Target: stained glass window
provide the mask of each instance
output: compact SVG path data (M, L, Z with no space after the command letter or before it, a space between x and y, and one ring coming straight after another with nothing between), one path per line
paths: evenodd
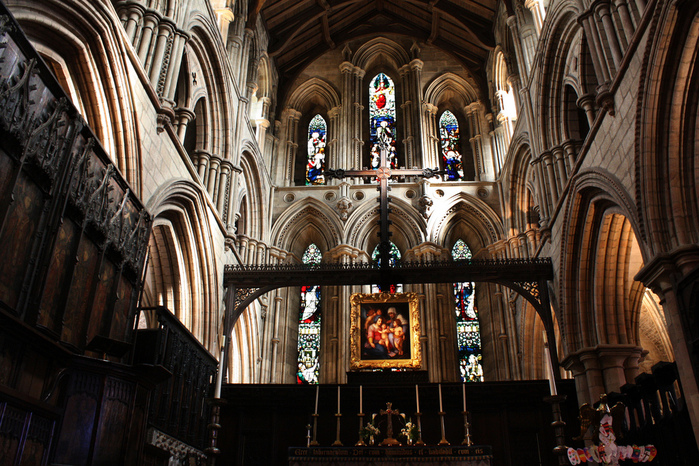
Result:
M320 335L321 321L321 287L317 285L301 286L299 321L298 344L297 384L317 384L319 372ZM314 244L310 244L304 253L302 260L304 264L320 264L322 255L318 247Z
M460 369L460 374L463 381L474 382L483 381L482 354L481 347L480 328L477 308L475 302L475 282L470 282L453 283L453 293L456 317L457 340ZM463 240L459 239L452 249L452 258L456 261L470 260L472 256L471 251Z
M400 261L401 257L400 251L396 245L392 242L390 242L389 262L389 266L393 267ZM380 266L381 264L379 245L377 245L372 254L372 259L376 264ZM391 293L399 293L403 291L402 284L391 284L388 291ZM374 284L372 286L372 293L378 293L382 291L380 285Z
M441 152L446 172L445 177L445 181L457 181L463 179L463 174L462 157L460 151L460 136L458 122L454 114L448 110L445 110L439 120L440 134Z
M383 73L379 73L370 81L369 96L370 138L370 166L376 170L380 165L380 149L382 145L388 147L388 161L392 169L398 166L395 135L396 127L396 113L395 86L390 77Z
M310 122L308 128L307 151L306 180L306 185L321 185L325 184L324 169L325 171L325 153L327 126L325 121L321 115L317 113Z

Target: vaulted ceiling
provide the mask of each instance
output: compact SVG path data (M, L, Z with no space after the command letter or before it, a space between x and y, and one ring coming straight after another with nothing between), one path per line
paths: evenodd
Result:
M450 54L474 74L484 76L483 68L489 52L494 46L493 25L497 0L253 0L248 20L255 21L258 12L266 24L270 37L269 55L275 60L282 82L291 80L312 61L328 50L339 47L348 41L362 37L370 37L382 34L399 34L413 38L419 43L427 43L442 49Z

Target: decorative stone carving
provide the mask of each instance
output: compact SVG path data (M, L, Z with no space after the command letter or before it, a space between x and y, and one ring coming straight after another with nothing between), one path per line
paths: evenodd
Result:
M430 213L433 201L428 195L424 195L419 198L418 202L419 208L424 218L427 219Z
M340 212L340 216L343 221L345 221L348 219L349 213L353 206L351 200L347 197L342 197L337 203L337 207Z

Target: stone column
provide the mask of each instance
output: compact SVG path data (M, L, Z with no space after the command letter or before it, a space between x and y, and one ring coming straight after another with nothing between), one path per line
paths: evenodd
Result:
M440 139L438 135L438 123L436 117L438 109L435 105L426 102L422 104L421 121L421 125L423 129L422 147L425 166L433 168L439 168L441 161L441 148Z
M540 35L543 24L544 16L543 8L539 1L540 0L525 0L525 7L529 9L533 17L536 29L537 35Z
M609 68L604 54L598 33L596 24L592 12L588 11L580 15L577 20L579 24L581 24L585 32L585 35L588 40L589 47L594 69L595 69L597 77L597 82L602 83L608 82L611 80Z
M362 150L364 143L362 136L362 126L364 123L362 117L364 106L362 102L363 93L362 88L364 83L363 78L365 75L365 71L358 67L354 67L352 75L353 92L352 93L352 114L350 123L351 139L351 153L349 154L350 168L355 167L360 168L363 166L362 159Z
M628 7L627 0L614 0L615 5L621 21L624 34L623 41L626 48L634 35L635 29Z
M207 170L211 156L211 154L207 151L198 149L194 151L192 158L193 162L197 168L198 175L200 180L205 187L206 185L206 180Z
M546 173L551 199L550 198L551 206L552 210L555 206L559 197L559 193L558 186L554 170L553 163L552 153L549 151L544 151L541 156L542 160L543 158L544 169Z
M126 34L128 38L129 42L135 45L138 34L138 26L145 12L145 8L139 4L133 3L129 7L128 19L125 25Z
M175 108L176 120L176 124L177 134L180 142L184 143L186 133L189 123L194 120L196 116L193 111L186 108L180 108ZM196 127L193 129L196 130Z
M221 161L220 157L216 155L211 155L209 165L209 170L208 177L206 181L206 185L207 191L211 197L215 202L216 196L217 181L219 172L218 171Z
M294 166L297 154L298 145L295 141L298 130L298 125L301 115L301 113L293 109L289 108L284 111L286 118L285 117L286 137L286 148L284 157L286 166L285 169L284 180L285 186L290 186L293 184L294 176Z
M519 73L523 78L525 83L528 79L528 71L525 65L525 58L523 53L519 30L516 19L514 15L507 17L506 22L510 30L512 36L519 69Z
M338 146L333 155L334 159L333 165L342 169L361 168L356 166L352 166L353 161L349 155L348 150L352 145L349 125L352 120L353 106L354 102L353 95L353 73L354 67L350 62L346 61L341 63L339 68L342 76L341 102L341 112L339 118L338 135L337 133Z
M149 78L154 88L158 89L161 74L166 56L166 52L169 52L171 45L171 35L174 33L175 27L171 20L166 18L162 19L158 27L158 31L152 62L150 63Z
M568 180L568 174L570 171L570 167L568 165L564 150L561 146L556 146L551 149L553 160L555 166L555 170L557 177L557 187L559 193L563 193L563 190Z
M329 119L328 124L328 129L326 137L326 141L325 158L326 168L332 168L341 166L342 160L340 155L339 138L339 134L341 133L340 120L343 108L341 107L335 107L327 111ZM333 185L339 184L339 180L335 179L330 180L326 179L326 184Z
M607 42L612 55L613 62L616 70L621 62L623 55L620 48L615 26L612 19L609 4L609 0L598 0L594 5L595 11L602 21Z
M567 140L563 142L562 147L566 154L567 160L567 164L570 168L568 173L572 173L576 164L577 158L577 154L578 148L576 142L572 140Z
M592 128L596 116L594 108L595 100L595 96L589 94L585 94L576 101L576 105L584 111L586 115L588 122L588 127Z
M232 164L227 160L221 161L220 169L219 186L217 192L217 199L216 201L217 209L220 214L222 218L225 218L225 212L224 210L227 205L225 202L229 191L229 184L230 173L232 168Z
M179 76L179 72L186 43L189 39L189 35L185 32L177 29L174 36L171 56L165 80L163 96L167 101L173 101Z
M545 179L542 157L538 157L531 162L536 172L537 187L539 192L539 204L541 212L541 226L544 227L548 225L550 209Z
M152 38L154 30L159 20L159 14L149 9L145 14L143 20L144 22L138 48L138 56L144 68L147 69L147 60L150 54Z

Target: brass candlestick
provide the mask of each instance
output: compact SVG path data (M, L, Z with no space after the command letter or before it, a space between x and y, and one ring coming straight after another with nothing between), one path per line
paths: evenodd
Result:
M311 425L309 424L306 425L307 433L307 437L306 435L307 443L307 448L310 447L311 437Z
M417 418L418 439L415 443L415 445L424 445L424 443L422 439L421 422L421 417L422 413L416 411L415 415Z
M473 444L470 432L470 424L468 420L468 411L462 411L462 413L464 417L464 422L465 436L463 442L462 440L462 445L470 446L474 445Z
M439 445L450 445L450 443L446 440L445 435L445 417L446 413L442 411L441 411L437 414L439 414L441 423L441 433L442 437L438 444Z
M340 419L342 415L341 413L336 413L335 415L337 419L337 430L336 439L332 444L332 446L343 446L343 445L340 440Z
M357 415L359 419L359 433L360 431L358 442L354 445L357 446L364 446L366 445L361 436L361 432L363 428L363 417L366 415L363 413L358 413Z
M312 440L309 444L309 446L319 446L319 444L316 439L317 439L317 420L319 416L319 414L315 413L313 415L312 413L313 419L313 433Z

